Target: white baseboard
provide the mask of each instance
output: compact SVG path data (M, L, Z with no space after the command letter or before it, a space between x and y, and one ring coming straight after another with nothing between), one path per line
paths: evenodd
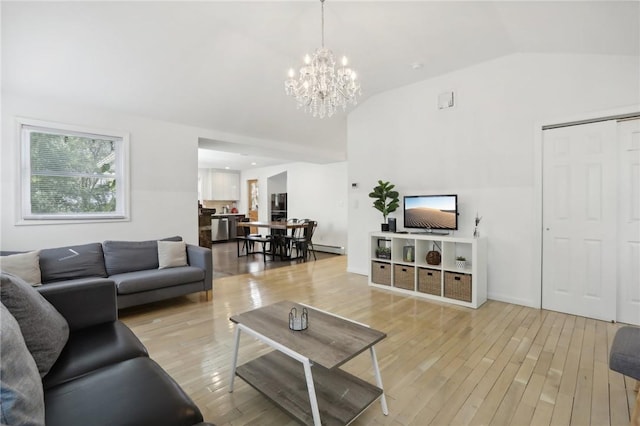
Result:
M487 298L492 300L529 307L536 309L540 309L540 306L535 303L536 302L531 300L525 299L515 298L493 293L488 293Z
M344 247L343 247L324 245L314 243L313 246L315 251L344 255L345 251Z
M348 267L347 270L347 272L367 276L369 272L365 269L354 268Z

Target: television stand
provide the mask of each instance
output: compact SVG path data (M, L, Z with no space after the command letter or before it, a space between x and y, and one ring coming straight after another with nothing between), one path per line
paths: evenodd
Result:
M369 285L413 296L455 304L471 308L479 308L487 299L487 240L484 236L478 238L443 236L428 234L417 235L374 232L369 234L369 255L370 262ZM379 257L378 249L380 240L385 240L385 247L390 247L392 253L385 252L385 257Z
M423 231L414 231L410 232L410 234L421 235L439 235L443 236L445 235L449 235L450 233L449 231L431 230L427 230Z

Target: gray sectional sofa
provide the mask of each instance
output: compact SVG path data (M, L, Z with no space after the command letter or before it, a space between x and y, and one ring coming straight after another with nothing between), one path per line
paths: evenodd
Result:
M91 283L108 282L115 283L118 309L149 303L201 291L205 292L206 299L210 300L213 284L212 254L210 249L185 243L186 255L186 264L180 266L161 268L159 263L158 240L147 241L108 241L39 250L39 266L43 287L50 288L61 286L76 286ZM159 241L182 242L181 237L171 237ZM11 254L3 251L2 255Z

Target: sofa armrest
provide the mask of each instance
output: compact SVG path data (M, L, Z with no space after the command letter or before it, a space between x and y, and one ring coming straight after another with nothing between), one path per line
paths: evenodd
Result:
M187 244L187 256L189 265L201 268L205 271L204 284L204 290L211 290L213 287L213 276L212 253L211 249L190 244Z
M37 288L40 293L54 306L67 321L71 331L77 330L104 323L117 321L117 304L115 283L106 279L101 279L93 282L75 283L62 283L58 285L44 285Z

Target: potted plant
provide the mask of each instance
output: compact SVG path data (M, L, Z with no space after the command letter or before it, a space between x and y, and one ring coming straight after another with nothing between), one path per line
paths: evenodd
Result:
M390 183L379 180L377 185L369 195L369 197L374 199L373 206L383 214L383 218L382 231L388 231L389 227L387 220L387 216L398 209L399 205L399 193L394 190L395 185Z
M463 256L457 256L456 259L456 268L460 269L464 269L466 266L466 258Z
M376 256L377 258L386 259L391 259L391 249L392 248L388 247L378 246L380 247L376 247L376 252L375 250Z

